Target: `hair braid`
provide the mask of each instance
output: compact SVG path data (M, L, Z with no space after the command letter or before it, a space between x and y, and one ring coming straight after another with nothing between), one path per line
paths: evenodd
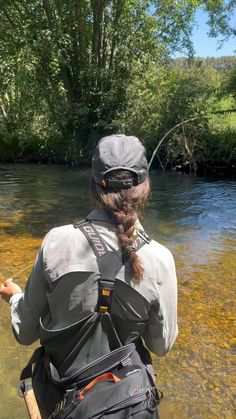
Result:
M137 215L136 211L132 208L128 209L127 207L127 212L122 213L120 212L115 213L116 217L118 221L118 225L116 231L119 243L123 252L124 252L127 246L133 246L135 241L135 226L137 219ZM135 251L130 253L130 260L133 272L134 279L138 282L143 278L143 267L139 258Z
M118 223L116 230L116 234L122 251L123 253L128 246L133 246L135 241L135 226L138 219L137 211L139 207L144 206L149 194L149 181L147 178L143 183L129 188L120 190L116 189L105 188L93 182L92 187L93 192L97 200L104 206L112 211L116 218ZM143 277L143 267L139 257L134 250L130 254L130 261L133 273L134 280L137 282L141 281ZM122 171L113 172L112 179L117 180L130 178L131 176L130 172L122 170Z

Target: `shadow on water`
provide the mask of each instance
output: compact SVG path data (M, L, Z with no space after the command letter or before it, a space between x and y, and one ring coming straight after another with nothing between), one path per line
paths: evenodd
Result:
M235 252L236 238L236 181L205 179L177 173L162 174L153 172L151 176L152 180L152 196L147 208L144 223L147 232L171 250L175 256L179 282L179 336L174 346L168 355L162 359L154 357L154 363L158 378L158 385L164 392L165 398L160 407L161 419L196 419L225 418L230 419L235 417L234 395L236 391L232 366L236 345L233 329L236 264ZM50 228L84 218L93 206L90 196L90 170L57 166L23 165L0 165L0 281L32 263L44 235ZM1 419L24 419L26 415L23 401L17 396L17 384L20 371L28 359L33 349L16 344L11 332L8 305L0 303L0 343L1 347L0 370ZM27 275L24 273L16 279L24 287Z

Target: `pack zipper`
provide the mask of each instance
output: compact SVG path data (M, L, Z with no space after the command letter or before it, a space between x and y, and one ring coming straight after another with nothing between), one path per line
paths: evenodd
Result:
M147 400L147 390L144 391L146 392L139 393L135 395L130 397L127 399L123 401L118 403L110 409L105 412L109 412L109 413L117 410L118 409L134 405L143 401Z

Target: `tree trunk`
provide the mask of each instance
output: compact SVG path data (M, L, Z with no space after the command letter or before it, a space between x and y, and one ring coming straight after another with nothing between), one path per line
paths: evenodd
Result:
M86 27L85 12L83 8L82 3L81 1L78 1L75 6L76 15L78 26L79 49L80 53L79 54L79 58L82 65L87 61L87 50L86 31Z
M111 43L111 47L109 64L109 68L112 69L115 56L116 47L117 43L117 31L119 23L120 18L122 14L123 9L125 2L124 0L118 0L116 3L115 8L116 6L116 11L114 20L112 24L113 28L113 34Z
M93 13L93 27L92 48L92 62L98 66L100 66L100 65L102 61L102 47L101 49L102 44L103 24L104 12L106 4L106 0L91 0L91 2Z
M76 116L76 104L78 100L78 90L76 89L76 85L72 71L68 64L64 64L68 61L64 55L60 53L60 46L58 42L59 37L57 28L57 24L55 15L51 6L50 0L43 0L42 5L49 24L50 29L52 34L52 38L54 43L54 47L56 47L58 52L57 55L58 57L58 61L60 69L62 81L65 87L68 104L69 114L68 116L69 120L69 125L73 126Z

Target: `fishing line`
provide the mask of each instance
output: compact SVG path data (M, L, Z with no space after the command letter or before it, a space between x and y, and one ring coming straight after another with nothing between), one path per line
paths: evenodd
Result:
M23 269L19 271L10 277L5 281L7 281L14 278L15 277L19 275L23 272L27 270L28 268L32 267L32 264L29 265Z

